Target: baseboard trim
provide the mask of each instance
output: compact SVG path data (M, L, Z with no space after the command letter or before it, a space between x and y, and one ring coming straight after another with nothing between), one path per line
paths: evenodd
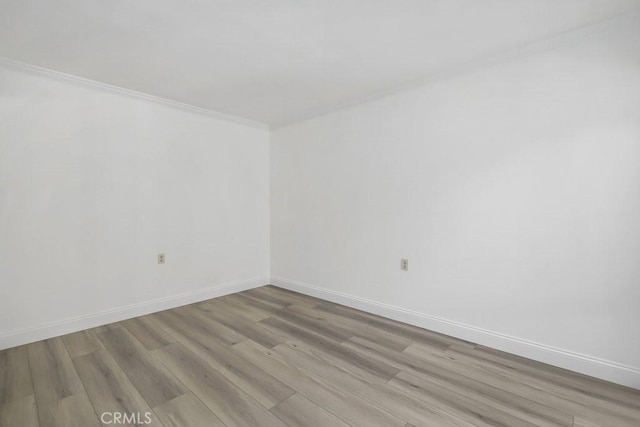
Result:
M252 279L244 281L232 282L197 290L125 306L87 315L70 318L34 327L16 330L0 335L0 350L34 342L87 329L148 314L230 294L262 286L269 284L269 279L265 277Z
M272 285L322 299L392 319L507 352L562 368L633 388L640 389L640 369L610 361L572 352L461 323L390 305L347 294L326 289L316 286L282 277L271 277Z

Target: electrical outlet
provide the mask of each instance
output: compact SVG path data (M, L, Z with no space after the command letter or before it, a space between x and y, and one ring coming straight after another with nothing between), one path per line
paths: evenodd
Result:
M165 262L165 254L158 254L158 264L164 264Z
M401 259L401 269L404 271L408 271L408 259Z

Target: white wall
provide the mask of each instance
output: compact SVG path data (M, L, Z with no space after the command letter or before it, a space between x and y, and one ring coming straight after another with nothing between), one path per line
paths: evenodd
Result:
M268 131L80 84L0 66L0 348L218 295L225 292L265 284L269 276L269 138ZM156 255L166 252L167 264L157 265Z
M613 31L592 35L545 52L504 62L272 131L271 255L273 283L373 311L593 375L640 387L640 169L640 22ZM409 258L409 272L400 271L400 258Z
M544 53L504 63L272 131L271 266L275 283L640 388L640 153L640 25L634 25ZM269 132L92 87L0 66L0 349L39 339L266 283L269 271ZM410 272L398 269L402 256L410 259ZM159 251L168 254L165 266L155 263Z

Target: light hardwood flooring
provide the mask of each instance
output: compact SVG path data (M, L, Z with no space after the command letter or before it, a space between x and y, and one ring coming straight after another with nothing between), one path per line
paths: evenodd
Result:
M640 426L640 391L602 381L332 303L268 286L23 346L0 351L0 425L4 427L55 426L91 427L114 422L112 413L123 413L143 425L149 419L154 426L361 426L558 426L605 427Z

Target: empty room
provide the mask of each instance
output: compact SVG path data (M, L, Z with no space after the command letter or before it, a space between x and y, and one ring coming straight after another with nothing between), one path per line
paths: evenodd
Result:
M183 426L348 427L493 426L640 427L640 0L0 0L0 427Z

